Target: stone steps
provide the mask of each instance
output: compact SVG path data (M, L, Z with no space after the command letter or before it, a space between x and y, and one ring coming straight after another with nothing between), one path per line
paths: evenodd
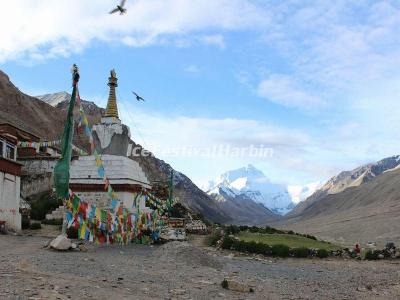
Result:
M61 205L51 213L45 215L47 220L59 219L63 219L65 211L65 207L62 205Z

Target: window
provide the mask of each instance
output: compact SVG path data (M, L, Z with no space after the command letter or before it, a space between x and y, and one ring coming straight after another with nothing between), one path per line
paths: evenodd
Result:
M15 147L13 145L7 144L6 147L6 158L13 160L15 160Z
M4 156L3 151L4 153L4 141L2 140L0 140L0 157L3 157Z

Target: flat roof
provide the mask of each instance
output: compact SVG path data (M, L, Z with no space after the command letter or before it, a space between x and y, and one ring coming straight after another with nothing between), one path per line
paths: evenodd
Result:
M31 135L37 138L38 139L39 139L41 138L37 135L31 132L26 130L27 129L22 129L22 128L12 123L8 122L1 122L0 124L0 128L3 125L8 125L18 130L22 131L27 134Z

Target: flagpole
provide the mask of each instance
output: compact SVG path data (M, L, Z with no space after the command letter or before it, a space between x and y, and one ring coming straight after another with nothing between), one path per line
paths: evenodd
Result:
M72 86L73 88L70 102L64 129L62 140L62 151L60 160L57 163L54 169L54 182L57 196L63 200L64 208L66 204L66 201L69 197L69 185L70 173L69 173L72 154L72 142L74 130L73 113L74 108L76 100L77 91L78 87L78 82L80 77L78 68L75 63L72 68ZM66 235L67 225L66 209L65 208L63 216L62 235Z

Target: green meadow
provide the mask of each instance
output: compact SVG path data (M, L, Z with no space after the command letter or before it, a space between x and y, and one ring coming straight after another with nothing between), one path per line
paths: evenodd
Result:
M331 250L335 250L340 248L339 246L323 241L319 241L305 237L292 234L270 234L260 233L242 232L236 235L240 240L249 242L254 241L264 243L270 245L284 244L291 248L303 248L301 247L310 248Z

